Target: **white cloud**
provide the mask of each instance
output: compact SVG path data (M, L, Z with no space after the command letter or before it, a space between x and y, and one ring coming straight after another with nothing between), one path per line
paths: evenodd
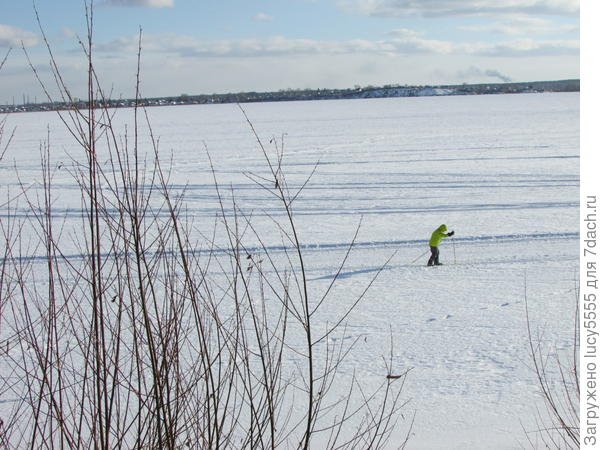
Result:
M391 45L394 50L393 53L406 54L431 54L429 53L446 54L454 52L454 45L450 42L446 41L426 39L417 37L412 37L408 38L394 39L388 41L387 45Z
M260 12L253 16L253 20L256 21L265 22L272 21L273 19L273 17L265 13L261 12Z
M62 27L64 28L61 28L61 33L64 37L69 38L73 38L77 35L75 31L70 28L66 27Z
M544 34L575 33L579 33L579 26L575 25L558 25L548 20L536 17L513 17L511 20L495 22L490 24L467 25L458 27L460 29L465 31L482 32L490 32L500 34L513 36L524 35Z
M402 33L395 33L387 40L376 40L354 39L342 41L324 41L309 39L292 39L281 36L276 36L263 39L249 39L206 41L184 36L166 35L146 35L143 39L142 46L143 52L162 52L170 54L176 54L183 57L261 57L281 55L297 55L301 54L312 55L323 54L327 55L362 54L388 54L451 53L455 47L450 42L422 38L406 31ZM138 44L138 36L134 36L127 38L122 38L106 44L97 44L95 48L97 53L115 54L136 53ZM395 37L402 34L406 37Z
M103 4L111 6L139 7L162 8L170 8L174 7L174 0L104 0Z
M39 41L38 37L33 33L8 25L0 24L0 47L18 47L22 45L29 47L37 45Z
M579 0L507 0L503 1L493 0L465 0L461 1L449 0L337 0L338 6L345 10L372 16L416 16L434 17L513 14L520 14L539 15L543 14L574 15L579 14Z
M523 39L513 41L491 44L484 44L478 43L461 45L459 51L463 51L464 53L482 56L505 57L555 56L577 54L579 51L579 40L551 41L538 41L531 39Z
M174 55L185 58L216 57L235 57L240 58L297 55L349 55L353 54L394 56L401 55L447 55L456 54L488 56L507 56L514 57L538 55L555 55L576 54L579 50L579 40L544 40L522 39L497 43L476 42L459 44L448 41L428 39L411 30L401 29L391 33L389 38L381 40L358 39L339 41L326 41L310 39L292 39L281 36L275 36L270 38L208 41L191 37L171 35L145 35L142 42L142 54L155 53ZM96 53L108 55L136 54L138 47L138 36L132 36L104 44L96 44Z
M387 33L388 35L393 36L397 38L417 38L417 37L422 35L422 32L421 32L414 30L404 28L400 28Z

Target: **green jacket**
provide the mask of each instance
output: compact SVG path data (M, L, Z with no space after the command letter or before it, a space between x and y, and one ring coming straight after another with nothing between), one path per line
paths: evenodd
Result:
M430 239L429 244L432 247L438 247L441 243L444 238L448 237L449 236L445 233L447 230L447 226L444 224L442 224L433 232Z

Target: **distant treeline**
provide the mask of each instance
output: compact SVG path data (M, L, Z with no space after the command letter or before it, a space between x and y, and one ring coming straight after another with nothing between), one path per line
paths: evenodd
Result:
M464 95L503 94L553 92L580 92L580 79L568 80L509 83L494 83L424 86L395 85L356 87L345 89L290 89L273 92L251 92L193 95L183 94L173 97L134 99L109 99L97 102L95 107L108 107L112 108L142 106L156 106L202 104L238 103L312 100L347 99L401 97ZM19 105L10 105L0 106L0 113L59 110L79 108L83 109L88 107L87 101L75 101L73 102L31 103Z

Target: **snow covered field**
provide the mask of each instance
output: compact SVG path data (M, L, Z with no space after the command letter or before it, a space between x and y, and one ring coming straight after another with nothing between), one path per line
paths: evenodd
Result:
M322 292L330 282L362 218L357 243L333 293L340 307L351 303L370 281L380 266L397 251L348 322L349 338L361 338L343 368L346 375L355 370L362 382L379 384L386 374L383 358L388 356L390 328L394 337L394 363L399 373L412 367L403 392L407 422L399 422L398 439L405 434L414 411L415 421L408 449L512 449L527 446L524 430L535 430L536 407L543 408L529 359L525 311L526 294L533 324L543 329L545 343L560 350L568 349L572 333L575 276L578 264L579 134L579 95L570 93L327 101L250 104L243 106L267 149L274 152L273 138L284 143L284 171L291 185L300 186L318 162L317 170L295 205L296 222L306 253L311 292ZM261 226L280 213L272 199L243 173L266 174L265 162L242 112L234 104L154 108L147 110L164 156L173 155L172 184L186 190L187 208L198 235L210 234L218 205L206 153L208 149L221 186L233 187L238 204ZM39 178L39 145L49 134L55 168L80 152L54 113L30 113L8 116L7 128L17 127L15 137L0 167L1 195L18 191L19 180L26 185ZM70 174L57 171L54 211L63 215L66 224L78 218L80 199ZM428 235L443 222L457 235L441 244L442 267L425 268ZM266 236L266 244L277 252L281 244L279 235ZM118 110L115 118L128 120L131 112Z

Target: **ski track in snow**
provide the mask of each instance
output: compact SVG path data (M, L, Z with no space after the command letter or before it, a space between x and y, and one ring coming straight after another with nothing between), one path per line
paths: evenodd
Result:
M420 239L412 240L399 240L356 242L302 244L301 249L306 252L316 252L351 249L356 250L363 248L385 248L394 249L404 247L426 247L428 241ZM487 236L470 236L453 238L457 244L477 243L494 243L527 241L566 240L576 240L580 238L578 231L569 233L544 233L522 234ZM259 255L265 252L273 253L293 250L292 246L266 246L264 247L244 247L244 251L248 254ZM193 251L194 254L233 254L229 248L199 248ZM381 267L376 267L350 272L341 272L337 278L346 278L354 275L375 272L381 269ZM516 258L511 260L496 260L492 259L485 261L489 264L498 264L531 261ZM66 261L86 258L84 254L66 254L61 256ZM15 258L24 261L46 261L45 256L31 256ZM315 279L327 279L332 278L336 275L325 275ZM409 267L416 264L411 263L402 265L402 267ZM101 254L103 258L109 257L109 254ZM382 269L389 270L389 266Z

